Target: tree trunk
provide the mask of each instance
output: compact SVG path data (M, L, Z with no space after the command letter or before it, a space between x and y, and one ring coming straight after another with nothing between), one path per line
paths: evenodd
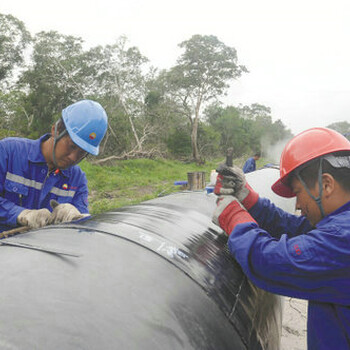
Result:
M120 96L120 100L122 104L124 110L129 120L133 134L135 138L137 145L138 148L141 152L142 150L142 145L137 134L133 121L125 103L123 99Z
M134 124L130 115L129 113L128 115L129 121L131 125L132 131L134 135L138 148L141 152L142 149L142 145L137 134Z
M200 159L200 156L197 143L198 124L198 120L196 118L192 126L191 138L192 152L193 158L197 163Z
M191 136L192 149L193 159L197 162L201 161L200 160L200 156L198 146L198 137L197 139L198 133L199 113L202 99L201 95L199 95L197 101L195 109L195 115L193 120Z

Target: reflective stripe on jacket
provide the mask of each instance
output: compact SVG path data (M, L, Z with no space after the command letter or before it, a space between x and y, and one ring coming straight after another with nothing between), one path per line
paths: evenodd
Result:
M41 151L41 143L51 135L47 134L36 140L20 138L6 138L0 141L0 232L6 230L10 229L17 225L17 217L22 210L27 209L35 209L46 208L52 211L49 203L51 199L55 199L60 203L72 203L81 213L88 213L88 190L86 177L84 173L77 165L57 173L53 172L49 173L45 159Z
M269 200L260 198L257 204L249 211L260 226L254 223L248 223L237 225L229 237L229 249L247 275L258 287L277 294L309 300L308 315L308 349L350 349L350 201L320 221L316 228L312 228L306 218L292 215L283 211L272 204Z

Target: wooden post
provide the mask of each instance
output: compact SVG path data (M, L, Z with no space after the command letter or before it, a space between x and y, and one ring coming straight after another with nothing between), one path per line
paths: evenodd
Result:
M205 172L189 172L187 173L188 181L188 187L187 185L188 190L200 190L204 189L206 184L205 179Z

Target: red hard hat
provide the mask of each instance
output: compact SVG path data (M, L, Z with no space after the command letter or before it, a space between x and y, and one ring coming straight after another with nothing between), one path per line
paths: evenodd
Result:
M331 129L325 128L311 128L297 135L288 142L283 151L280 160L280 177L271 187L275 193L283 197L294 197L295 195L291 189L285 182L292 171L311 160L330 153L342 151L350 151L350 141L341 134Z

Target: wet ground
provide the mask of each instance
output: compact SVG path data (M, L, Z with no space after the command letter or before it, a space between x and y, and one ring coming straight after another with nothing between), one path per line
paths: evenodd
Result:
M303 300L286 297L284 297L283 321L282 326L281 350L307 350L306 335L307 305L307 301Z

